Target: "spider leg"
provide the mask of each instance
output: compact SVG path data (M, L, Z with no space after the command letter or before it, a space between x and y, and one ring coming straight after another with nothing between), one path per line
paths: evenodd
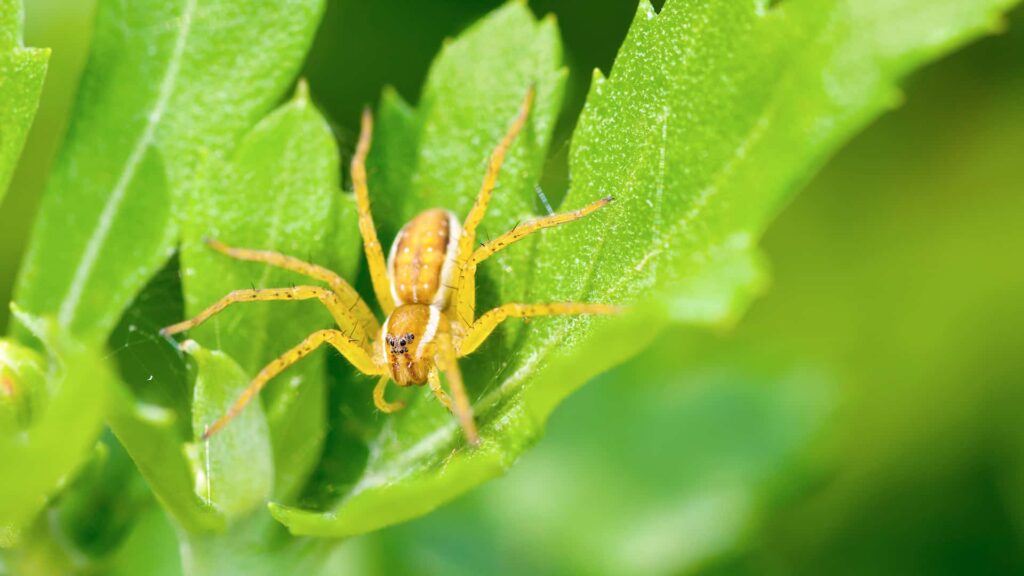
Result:
M377 235L371 212L365 163L372 139L373 120L370 108L364 108L361 120L361 130L355 154L350 165L358 212L358 224L364 247L375 295L385 315L389 315L395 306L390 290L390 283L382 248Z
M380 378L375 386L373 393L373 397L375 405L381 412L388 413L392 413L401 409L406 405L401 401L392 403L385 400L384 395L387 384L391 378L389 374L385 374Z
M459 269L455 292L457 296L458 317L472 319L475 306L475 274L479 264L497 252L537 231L580 219L607 205L612 201L612 197L608 196L576 210L532 219L515 227L497 238L483 244L475 250L467 262ZM470 326L464 324L465 329Z
M477 228L484 217L494 189L501 168L508 150L512 143L524 126L532 107L535 95L535 88L531 86L527 92L515 119L500 142L490 155L482 184L477 197L464 222L456 256L456 261L462 270L473 253ZM471 293L475 292L471 277L468 284L464 281L460 281L458 289ZM473 320L471 314L468 319Z
M460 260L465 260L471 253L475 239L476 228L482 220L486 212L490 200L501 168L508 150L512 143L524 126L532 107L535 95L535 89L531 85L522 103L517 116L500 142L490 156L483 181L477 197L463 225L463 230L459 245L459 252Z
M316 331L300 343L264 367L255 377L227 412L203 431L204 440L219 431L241 412L246 406L262 389L268 381L315 350L325 342L335 348L359 371L369 375L379 375L384 373L385 367L379 365L363 347L352 341L340 331L332 329Z
M300 260L294 257L271 251L236 248L227 245L215 239L207 239L206 243L212 249L222 254L239 260L263 263L293 272L326 283L335 294L342 300L352 302L348 307L352 311L365 330L372 334L376 334L380 328L379 323L367 304L350 284L333 271L323 267Z
M453 400L453 411L460 423L469 444L475 446L479 444L479 436L476 426L473 413L458 364L456 351L449 334L438 334L438 341L439 345L435 357L435 362L437 366L447 377ZM431 382L432 390L435 384Z
M168 336L195 328L232 304L245 302L319 299L331 313L338 326L346 330L352 329L359 342L367 341L377 333L366 333L366 328L359 322L351 310L344 306L334 292L317 286L298 286L290 288L258 289L246 289L233 291L192 318L161 329L160 335Z
M616 306L605 304L576 303L527 304L512 303L500 306L489 311L483 315L472 324L458 345L458 356L463 357L475 351L486 339L501 322L508 318L527 318L531 317L588 314L599 314L604 315L617 313L620 309Z
M435 368L428 373L428 379L430 388L435 396L449 412L453 410L451 399L442 387L438 370Z
M576 210L532 219L519 225L495 239L485 243L475 250L467 263L472 266L477 265L499 251L535 232L547 228L553 227L580 219L611 203L613 198L609 196Z

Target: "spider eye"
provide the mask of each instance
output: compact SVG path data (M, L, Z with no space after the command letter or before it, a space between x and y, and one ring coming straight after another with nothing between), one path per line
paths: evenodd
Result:
M415 338L414 334L410 333L406 335L406 338L410 341L411 341Z
M403 339L399 340L399 345L404 347L406 345L406 341L403 337Z

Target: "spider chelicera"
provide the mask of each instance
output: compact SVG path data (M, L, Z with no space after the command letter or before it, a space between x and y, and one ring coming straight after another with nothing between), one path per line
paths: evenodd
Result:
M365 163L371 142L372 116L367 108L361 118L361 132L351 170L358 211L358 221L375 296L386 317L382 326L369 307L349 283L326 268L279 253L230 247L213 239L206 242L213 250L240 260L259 262L285 269L326 284L329 288L307 285L284 288L235 290L191 319L164 328L161 333L168 336L194 328L232 304L240 302L319 299L330 312L339 328L318 330L263 368L223 416L204 430L204 440L228 424L272 378L323 344L334 346L359 372L380 377L373 391L374 404L386 414L402 408L403 402L389 403L383 396L389 379L403 386L428 384L439 401L456 415L470 444L477 445L479 438L457 360L475 351L506 318L585 314L610 314L618 310L612 305L580 303L504 304L474 319L476 270L479 264L500 250L538 230L579 219L612 202L608 196L577 210L535 218L488 242L476 247L476 229L484 216L507 151L526 122L535 94L530 88L513 123L490 156L478 196L461 227L453 212L435 208L418 214L397 234L386 262L370 212ZM447 375L451 398L442 387L439 371Z

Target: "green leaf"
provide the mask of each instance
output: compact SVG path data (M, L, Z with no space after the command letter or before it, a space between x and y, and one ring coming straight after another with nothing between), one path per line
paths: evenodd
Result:
M270 114L244 136L236 152L222 162L208 194L190 204L183 217L182 280L194 313L232 290L249 287L262 277L283 287L302 280L298 277L258 265L240 262L214 252L200 241L209 235L242 246L274 248L306 258L327 259L337 270L352 276L359 250L352 199L339 193L337 172L338 154L330 131L302 88L293 100ZM197 483L194 462L202 471L202 459L185 457L186 432L172 421L159 422L139 417L150 408L129 400L112 421L113 428L168 511L190 533L222 529L226 520L193 491ZM317 460L323 440L324 401L322 360L314 356L303 361L264 393L274 453L273 476L259 479L273 482L276 496L283 499L296 490ZM310 332L331 323L316 302L247 304L225 313L191 334L196 341L235 352L231 360L249 364L243 371L254 375L268 356L276 356ZM136 337L142 336L148 347L161 321L166 324L180 318L180 309L169 319L165 309L145 306L130 313ZM237 397L237 388L221 388L231 383L207 379L208 385L195 392L193 408L227 394ZM138 300L142 304L165 301L168 286L156 279ZM163 374L136 393L149 391L152 386L175 386L171 374ZM327 236L341 239L340 246L327 246ZM238 469L226 471L225 477L243 473ZM190 420L196 415L179 413L179 417ZM180 408L181 402L171 400L168 405ZM198 378L207 378L200 365ZM243 478L227 478L229 483Z
M194 374L178 347L158 335L159 329L180 319L182 311L179 269L173 263L152 279L131 305L108 342L126 390L118 396L108 418L109 426L158 500L179 528L196 533L224 529L226 518L197 495L193 461L187 452L187 444L193 440L191 410Z
M181 527L192 532L212 531L222 529L226 522L225 517L197 495L193 464L193 460L186 455L184 439L175 425L175 415L152 405L139 403L127 393L118 396L118 401L108 417L109 425L151 487L156 498Z
M196 442L196 489L202 499L229 517L235 517L249 511L269 498L273 486L274 468L268 425L261 406L253 406L239 414L228 427L204 442L201 438L202 432L226 412L249 383L250 378L232 359L222 352L206 350L191 342L187 352L196 360L198 371L194 392L195 396L192 413Z
M153 506L138 515L130 533L126 537L124 542L110 562L108 567L110 576L132 576L143 573L159 576L178 576L183 574L179 552L179 544L174 528L159 508Z
M0 202L3 198L37 109L50 53L48 49L23 48L21 32L22 14L21 0L0 0Z
M70 339L53 321L34 318L15 308L14 313L47 346L49 361L44 364L35 353L11 342L2 343L0 362L0 378L4 379L5 390L13 394L32 393L34 401L27 425L18 432L0 434L0 458L6 470L17 472L5 475L4 489L0 495L0 546L8 546L17 541L20 530L40 511L50 498L90 456L102 426L110 394L117 381L97 346L86 346ZM44 373L46 382L42 385L37 381Z
M468 212L479 188L488 157L511 123L529 87L536 86L536 104L525 129L509 151L494 195L502 200L493 203L480 230L481 238L499 234L537 213L534 184L539 181L557 117L562 107L567 70L562 66L562 50L554 18L536 21L524 3L508 3L443 47L428 75L419 107L411 111L393 91L386 92L381 104L380 127L369 163L371 193L374 199L374 217L385 239L393 236L401 226L422 210L437 207L449 209L461 219ZM530 249L498 253L490 270L500 271L484 289L498 291L483 301L523 299L530 275L515 273L530 269Z
M544 421L561 399L595 375L637 353L670 321L707 323L728 320L761 289L763 278L756 263L756 242L771 219L805 180L850 136L897 101L895 83L914 68L995 27L998 12L1015 3L1011 0L850 0L827 3L805 0L732 2L669 0L660 14L643 2L608 80L597 76L573 137L570 191L561 209L573 209L611 193L618 201L582 222L542 233L532 267L507 270L500 259L483 264L482 271L506 292L504 283L528 280L529 301L601 301L633 305L632 312L613 318L538 319L514 339L498 336L464 365L484 439L481 448L467 451L456 423L435 405L420 401L388 420L370 447L369 463L353 487L326 514L273 505L272 512L296 534L345 536L379 528L426 512L507 468L541 434ZM439 170L430 159L480 158L481 140L430 142L423 132L406 135L420 146L410 183L438 182L418 172ZM506 62L491 60L485 45L459 67L434 68L484 78L529 59L530 36L521 33L509 41L500 29L490 29L495 44L519 43ZM502 189L494 197L495 234L509 224L501 218L528 203L523 194L536 179L513 169L502 172ZM452 124L474 116L461 110L496 97L471 85L446 100L424 98ZM404 197L405 207L391 206L389 213L409 215L434 203L421 192ZM473 187L445 181L441 190L459 190L459 199L449 201L458 214L472 199ZM392 98L381 118L404 117ZM498 112L491 143L511 112ZM533 249L528 243L509 248L510 258ZM401 191L380 189L386 179L378 179L373 194L395 195ZM376 145L392 148L402 128L392 128L394 136ZM381 162L394 161L395 152L377 152ZM465 134L453 127L444 132L454 139ZM427 86L446 84L432 77Z
M553 18L537 22L522 3L509 3L445 46L430 72L420 107L413 110L392 91L385 92L369 162L375 219L385 238L391 237L406 220L425 208L447 207L461 217L467 212L479 188L487 158L509 126L530 86L537 87L536 105L525 130L510 151L495 196L502 199L495 202L481 234L496 234L535 214L533 183L539 180L562 101L565 73L561 65L561 47ZM461 460L453 460L444 479L429 478L414 486L395 486L396 493L405 491L417 496L390 498L366 503L367 508L334 521L338 525L351 521L361 525L352 532L365 531L426 512L448 498L502 471L504 454L478 450L474 456L479 470L471 473ZM423 426L445 426L451 417L433 400L415 403L401 413L389 418L381 438L392 437L401 442L414 442ZM494 268L504 272L486 286L501 293L482 297L483 301L523 300L530 277L503 271L525 270L529 267L530 250L504 253L495 258ZM363 477L373 477L375 465L389 465L388 446L373 458ZM276 505L271 511L294 530L289 511Z
M182 203L205 188L218 159L233 149L241 135L269 110L292 80L309 45L323 8L323 0L292 0L270 3L253 0L145 0L130 3L100 0L92 48L77 97L67 135L50 178L16 294L23 307L38 315L55 314L60 324L77 334L108 334L135 295L172 252L177 232L170 205Z
M350 195L340 193L339 153L328 124L310 100L303 84L294 99L264 119L243 139L235 155L222 167L215 187L191 204L183 225L182 268L187 315L192 316L235 289L278 287L320 283L299 275L263 265L238 261L213 251L202 240L210 237L236 247L275 251L331 267L352 280L360 251L354 202ZM306 358L271 383L262 395L272 432L277 474L275 497L286 499L294 495L318 461L325 434L326 408L324 353L320 351ZM303 302L242 303L228 309L189 335L198 341L223 350L251 375L316 330L331 327L334 321L320 302L312 300Z

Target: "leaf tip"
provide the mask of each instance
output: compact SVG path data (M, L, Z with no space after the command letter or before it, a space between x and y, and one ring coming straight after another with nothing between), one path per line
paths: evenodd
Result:
M182 351L190 355L198 355L202 350L202 349L198 342L192 339L188 339L180 343L179 348Z
M309 103L309 86L307 78L300 78L297 83L293 100L298 107L306 107Z
M647 20L653 20L658 14L650 0L640 0L638 5L636 17L638 21L642 15Z

